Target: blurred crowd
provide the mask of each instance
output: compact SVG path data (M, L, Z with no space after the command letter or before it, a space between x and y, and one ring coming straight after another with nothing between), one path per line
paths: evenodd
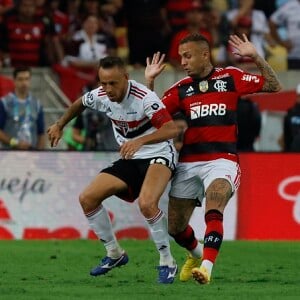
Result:
M158 51L165 52L169 68L180 69L180 58L177 53L179 41L188 34L197 32L205 36L211 45L214 63L218 66L233 65L248 71L256 71L251 59L241 58L233 54L231 47L227 42L230 34L246 34L256 47L261 55L267 59L277 49L284 50L287 69L300 69L300 0L270 0L266 1L254 0L64 0L0 0L0 67L50 67L58 74L60 87L70 100L74 101L85 90L97 84L98 60L108 55L118 55L124 58L133 69L143 68L147 57ZM0 86L0 93L5 94L10 85L8 81ZM8 79L2 78L2 82Z
M300 35L299 31L300 15L300 0L271 0L267 1L249 0L114 0L68 0L64 1L54 0L0 0L0 61L3 66L55 66L66 67L71 66L85 71L90 75L97 65L97 61L104 56L111 54L122 54L135 69L144 66L146 57L157 51L167 52L167 59L172 66L176 68L181 64L177 53L178 43L181 38L192 32L198 32L204 35L209 41L213 49L217 49L214 59L216 64L241 64L245 66L252 65L250 60L241 60L233 55L227 42L229 34L234 33L240 34L245 33L259 50L260 54L266 57L272 47L279 45L285 48L288 54L288 69L300 69Z

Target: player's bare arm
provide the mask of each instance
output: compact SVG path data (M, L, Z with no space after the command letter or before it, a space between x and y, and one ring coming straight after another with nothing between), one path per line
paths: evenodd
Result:
M262 58L262 57L258 56L254 58L253 59L254 63L256 64L261 73L265 80L264 83L262 90L264 92L277 92L281 90L281 85L278 79L276 74L269 64Z
M144 145L148 144L152 144L162 142L171 139L175 138L179 133L179 131L174 121L173 122L172 120L165 123L157 130L150 134L142 136L133 140L127 142L123 144L120 148L120 154L123 158L130 159L131 159L134 154Z
M235 35L231 35L229 41L230 44L236 49L234 53L241 56L248 56L252 58L254 63L256 64L261 73L265 80L262 90L264 92L277 92L281 90L281 85L274 71L271 67L257 52L254 46L248 39L246 35L243 35L243 39L242 39Z
M51 147L56 147L63 133L63 129L65 126L67 124L75 117L79 115L85 108L82 103L81 97L80 97L72 104L58 121L49 127L47 131L49 140L51 145Z
M148 57L147 56L146 62L145 75L146 83L147 87L151 90L154 90L154 82L156 77L164 70L166 65L165 65L164 61L165 57L165 54L161 54L160 52L156 52L153 56L152 59Z

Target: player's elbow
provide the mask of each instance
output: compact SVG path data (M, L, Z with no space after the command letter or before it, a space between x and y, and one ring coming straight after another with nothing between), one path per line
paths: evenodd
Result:
M168 138L168 139L172 139L176 138L179 134L180 132L179 128L178 128L173 120L169 120L171 121L166 122L162 127L164 131Z
M265 92L271 93L276 92L278 92L282 90L282 86L279 82L275 82L271 83L267 82L269 83L265 83L265 85L263 87L262 91Z
M278 92L282 90L283 88L283 87L279 82L274 88L273 92Z

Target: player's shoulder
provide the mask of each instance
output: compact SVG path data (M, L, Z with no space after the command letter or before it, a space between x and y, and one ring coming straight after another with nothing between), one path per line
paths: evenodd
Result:
M179 88L180 86L191 83L194 80L191 77L187 76L183 78L174 83L168 90L166 90L164 94L170 93L171 92Z
M237 67L233 66L228 66L224 68L223 67L223 72L227 72L226 71L234 74L234 73L236 74L237 73L241 74L246 72L241 69Z
M82 100L84 104L88 106L95 102L99 102L98 101L104 102L108 100L107 94L106 93L102 87L103 86L99 86L99 87L87 92L82 96Z
M137 100L143 100L149 96L153 95L153 92L145 86L145 85L134 80L129 80L129 96L131 96L135 98Z
M92 90L87 92L85 95L89 96L88 97L92 95L92 97L96 99L97 98L103 98L101 99L107 98L107 95L102 86L100 86Z
M232 66L228 66L224 68L217 68L215 72L213 77L218 79L221 78L228 77L230 76L234 78L239 78L243 76L243 75L248 73L239 68ZM218 77L220 78L217 78Z

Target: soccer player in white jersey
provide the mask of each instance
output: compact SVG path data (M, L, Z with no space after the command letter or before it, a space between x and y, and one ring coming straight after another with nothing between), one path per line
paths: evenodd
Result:
M115 137L120 146L120 154L121 158L108 167L102 170L96 177L84 190L79 197L80 203L90 226L105 246L107 254L97 267L91 270L90 274L94 276L105 274L115 267L125 265L128 261L128 257L117 241L107 212L102 202L113 194L124 200L131 202L138 198L139 207L149 226L152 237L160 256L158 271L158 283L173 283L177 270L177 266L170 250L166 216L158 207L159 200L175 168L177 158L172 139L178 135L178 129L171 117L156 94L134 80L129 80L124 63L119 57L107 57L100 60L99 71L100 86L76 100L56 123L49 127L48 134L51 146L56 146L63 133L63 129L68 122L78 115L87 107L100 111L105 112L112 122Z

